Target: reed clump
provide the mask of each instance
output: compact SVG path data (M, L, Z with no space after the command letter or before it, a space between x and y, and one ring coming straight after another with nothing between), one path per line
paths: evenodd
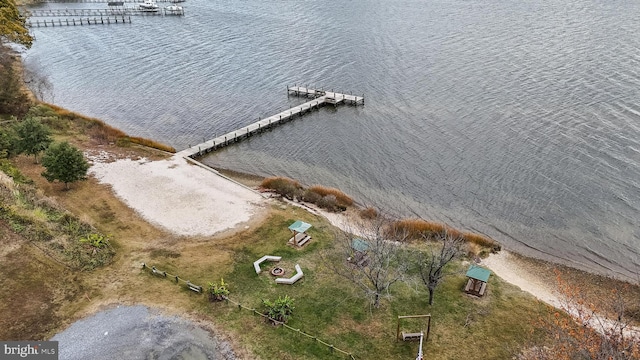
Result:
M425 238L432 238L439 235L448 235L454 237L459 237L463 239L468 243L477 245L482 248L487 248L494 252L501 251L501 245L496 241L490 238L480 234L468 232L462 232L456 229L441 223L428 221L421 219L402 219L396 221L391 224L391 230L397 233L401 232L407 235L408 239L415 240Z
M271 177L269 178L265 178L261 183L260 187L266 189L272 190L284 197L290 200L294 200L296 198L300 198L303 193L303 189L302 185L298 182L292 179L284 177Z
M396 221L391 224L392 231L399 233L403 233L407 235L409 239L416 240L425 237L432 237L438 234L443 234L447 229L446 225L440 223L427 221L420 219L402 219Z
M319 185L314 185L309 188L309 191L315 192L323 197L329 196L330 195L335 196L336 202L337 200L338 205L347 206L352 206L354 202L353 203L353 199L338 189L334 188L326 187Z
M359 212L360 217L364 219L368 219L371 220L377 218L379 214L376 208L372 207L366 207L368 208L361 209Z
M290 200L296 201L302 201L314 204L321 208L332 212L345 211L347 207L353 205L353 199L337 189L317 185L307 188L303 187L299 182L285 177L270 177L263 180L260 187L264 189L269 189Z
M470 243L473 243L485 248L489 248L496 252L501 250L501 245L496 241L488 237L475 233L471 233L467 232L462 235L465 240Z

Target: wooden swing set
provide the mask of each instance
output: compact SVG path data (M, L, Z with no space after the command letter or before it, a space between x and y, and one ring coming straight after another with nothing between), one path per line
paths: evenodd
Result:
M412 315L398 316L397 330L396 337L396 341L399 341L401 339L404 341L415 341L419 340L420 343L416 360L423 360L423 353L422 349L424 341L428 340L429 335L430 331L431 319L431 313L426 315ZM426 335L424 328L419 332L408 332L400 331L400 324L402 319L408 319L411 318L427 318Z

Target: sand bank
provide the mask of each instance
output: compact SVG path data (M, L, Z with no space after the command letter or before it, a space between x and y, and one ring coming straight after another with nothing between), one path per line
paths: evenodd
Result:
M262 209L266 200L258 194L242 186L200 167L189 164L185 159L175 156L165 160L156 161L124 159L112 161L106 156L93 155L89 157L93 164L88 172L102 183L110 185L117 196L146 220L178 235L192 236L201 235L212 235L245 222Z

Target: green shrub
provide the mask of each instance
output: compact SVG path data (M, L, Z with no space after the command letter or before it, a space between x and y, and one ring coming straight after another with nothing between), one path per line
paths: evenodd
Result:
M295 300L286 295L283 297L279 296L277 300L273 301L266 300L262 300L263 305L267 308L264 314L269 317L270 321L274 322L286 323L291 316L295 308L293 305Z
M22 174L17 167L16 167L9 161L5 159L0 159L0 170L13 179L15 183L28 184L32 184L33 182L32 180Z
M92 247L99 248L99 249L107 247L109 244L109 237L102 234L96 233L90 233L79 240L80 243L91 245Z
M228 289L228 283L223 282L225 281L221 277L220 283L215 283L209 282L208 287L208 293L209 301L213 302L216 301L221 301L225 299L229 295L230 291Z

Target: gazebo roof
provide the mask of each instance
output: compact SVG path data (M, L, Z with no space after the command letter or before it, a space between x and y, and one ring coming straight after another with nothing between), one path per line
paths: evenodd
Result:
M369 243L366 241L362 239L358 238L354 238L351 245L354 250L361 252L365 252L367 251L369 247Z
M479 266L472 264L468 270L466 274L467 277L474 279L479 280L483 282L487 282L491 273L489 270Z
M313 226L305 222L301 221L297 220L299 221L295 221L292 225L291 224L288 228L293 231L300 233L303 233Z

